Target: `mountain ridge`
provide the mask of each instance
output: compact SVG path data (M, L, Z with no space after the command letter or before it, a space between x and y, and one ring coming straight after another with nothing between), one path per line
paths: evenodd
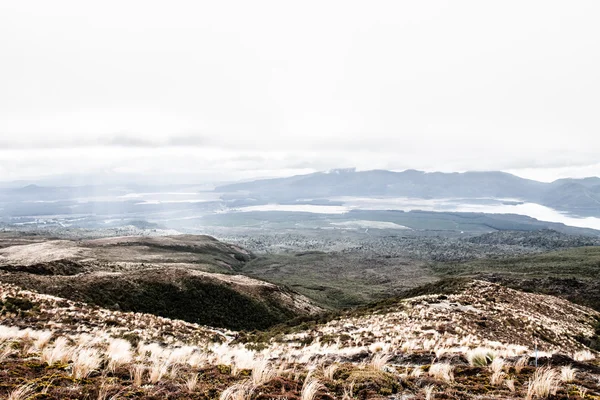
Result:
M226 193L230 196L237 192L243 192L252 197L267 201L289 201L310 198L328 198L344 196L391 196L429 199L442 198L484 198L513 199L540 204L562 211L567 211L584 216L600 216L600 178L594 177L579 179L563 179L547 183L524 178L503 171L474 171L445 173L408 170L398 172L386 170L374 170L358 171L354 169L341 169L283 178L265 179L248 182L229 184L216 187L213 191Z

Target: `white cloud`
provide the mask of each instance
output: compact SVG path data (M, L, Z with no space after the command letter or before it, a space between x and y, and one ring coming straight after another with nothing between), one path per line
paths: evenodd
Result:
M440 170L501 169L548 179L566 174L597 173L597 155L600 151L600 121L596 115L600 105L600 52L600 26L596 21L600 2L508 1L497 3L469 1L401 2L325 1L284 2L280 1L170 2L109 0L96 4L66 0L42 1L0 2L0 166L3 180L74 171L121 171L169 174L200 173L212 176L238 177L343 167Z

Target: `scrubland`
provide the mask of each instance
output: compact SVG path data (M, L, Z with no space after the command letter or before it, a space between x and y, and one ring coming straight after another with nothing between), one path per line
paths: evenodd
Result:
M520 292L487 282L472 281L453 294L429 294L396 301L296 325L280 326L264 332L234 332L143 314L114 311L20 289L8 284L0 285L2 304L0 320L0 395L10 399L108 399L131 398L154 399L381 399L548 398L600 399L600 361L597 354L580 339L598 335L599 313L556 297Z

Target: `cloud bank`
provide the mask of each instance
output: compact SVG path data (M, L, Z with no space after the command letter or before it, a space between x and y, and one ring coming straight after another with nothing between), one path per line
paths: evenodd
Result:
M61 0L0 3L0 171L2 180L28 179L56 174L85 173L185 176L195 179L243 179L250 176L270 176L343 167L456 171L501 169L544 180L567 176L598 175L600 86L600 25L596 23L600 3L591 0L572 3L553 1L444 1L420 2L306 1L302 2L258 1L197 2L181 0L170 3L134 0L123 3L111 0L96 4Z

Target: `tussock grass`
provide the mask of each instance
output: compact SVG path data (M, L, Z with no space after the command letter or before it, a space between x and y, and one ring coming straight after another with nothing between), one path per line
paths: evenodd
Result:
M491 363L489 366L490 371L494 373L498 373L503 371L505 364L504 360L501 358L495 358Z
M133 357L131 349L131 345L128 341L121 339L111 339L106 354L109 362L108 367L109 371L114 372L116 368L122 365L130 363Z
M335 374L340 367L341 366L337 363L333 363L323 368L323 375L326 379L333 380Z
M325 387L316 379L308 376L305 381L301 393L301 397L300 395L301 400L314 400L317 393Z
M135 364L130 366L130 374L132 382L135 387L139 387L141 386L143 382L143 378L144 374L147 369L145 365L141 364Z
M520 374L523 368L528 365L529 361L529 356L527 355L520 357L516 362L514 366L516 374Z
M1 347L0 348L0 363L4 362L9 356L15 353L15 350L9 345L5 344Z
M490 380L491 385L496 386L501 385L507 373L503 372L505 364L503 358L495 358L489 366L489 368L492 373Z
M484 367L488 365L496 358L496 354L493 350L485 348L480 347L475 349L467 351L467 358L471 366Z
M222 392L219 398L221 400L249 400L254 390L250 382L246 381L241 383L237 383L229 387Z
M149 371L149 379L150 383L155 384L161 381L168 372L171 363L167 360L161 360L157 359L151 364Z
M267 360L263 359L255 363L252 369L252 376L251 376L254 387L260 386L270 381L276 376L276 372Z
M41 354L41 360L51 365L57 362L60 362L64 363L68 362L74 353L75 348L69 345L66 338L62 336L56 339L53 346L48 346L44 348Z
M102 358L97 350L87 348L75 351L73 359L72 370L72 374L74 378L78 379L82 379L87 377L93 372L99 369L102 362Z
M576 369L569 365L570 366L562 366L560 370L560 377L561 381L565 383L569 383L573 382L576 378L577 369Z
M35 348L39 351L42 351L49 343L53 335L54 334L50 331L43 331L39 332L33 344Z
M508 379L504 381L505 386L508 388L511 393L513 393L516 391L515 382L513 379Z
M25 400L32 396L35 392L35 385L31 384L26 384L21 386L20 386L8 394L7 400Z
M502 384L506 375L507 374L501 371L500 371L498 372L493 372L490 378L490 384L494 386L498 386Z
M449 382L454 382L454 375L453 371L455 367L450 364L446 363L435 363L430 366L429 371L429 375L438 380Z
M573 355L573 359L576 361L588 361L595 360L596 356L595 354L588 350L584 350L576 352Z
M389 354L382 353L378 352L379 353L374 354L372 358L370 363L370 367L375 370L380 371L384 370L385 368L392 356Z
M428 385L423 388L424 395L426 400L432 400L434 399L434 395L435 387L434 385Z
M82 325L70 330L63 325L56 325L56 331L0 327L0 349L10 349L15 355L5 357L6 369L18 365L18 370L28 371L27 380L12 382L5 388L0 388L0 397L5 398L23 382L53 375L79 379L68 391L82 390L89 397L128 392L139 396L185 398L206 394L228 400L240 400L258 396L313 400L321 395L348 400L372 391L382 396L401 395L432 398L450 389L459 397L476 386L485 395L491 397L516 397L543 398L546 393L556 393L561 382L574 382L576 371L571 367L537 370L526 385L521 385L523 378L509 376L505 358L513 359L528 351L527 347L480 336L475 332L467 330L444 311L440 315L437 308L463 307L468 314L469 307L476 308L481 295L475 292L460 306L455 294L449 300L436 296L426 296L416 300L410 306L402 304L398 310L329 320L258 342L235 341L237 333L214 330L214 341L206 341L206 335L197 341L187 341L195 335L177 337L177 329L191 329L190 325L180 321L156 320L161 322L149 328L173 333L154 340L138 328L135 337L129 336L129 331L113 324L95 325L91 328ZM135 318L145 319L139 316L94 309L89 313L104 313L97 320ZM593 387L597 382L587 373L577 374L577 387ZM465 357L477 368L456 368L452 363ZM55 396L67 387L49 383L44 390ZM518 375L530 359L525 355L514 364ZM434 354L450 361L429 363ZM388 368L392 355L397 354L398 364ZM591 352L580 352L584 359L595 355ZM436 388L422 386L435 381ZM576 385L569 385L569 394L576 389ZM552 348L540 349L551 355ZM473 373L481 375L476 379L470 378ZM128 369L130 377L122 377ZM42 365L42 360L51 366ZM211 328L195 327L200 330Z
M354 387L356 382L355 381L351 381L348 385L344 387L343 391L342 400L352 400L354 397Z
M194 373L187 378L185 382L185 387L190 393L195 391L197 387L198 383L199 375L195 373Z
M548 367L542 367L537 369L529 380L527 390L526 399L529 400L535 398L546 398L550 395L556 395L559 388L560 377L557 371Z

